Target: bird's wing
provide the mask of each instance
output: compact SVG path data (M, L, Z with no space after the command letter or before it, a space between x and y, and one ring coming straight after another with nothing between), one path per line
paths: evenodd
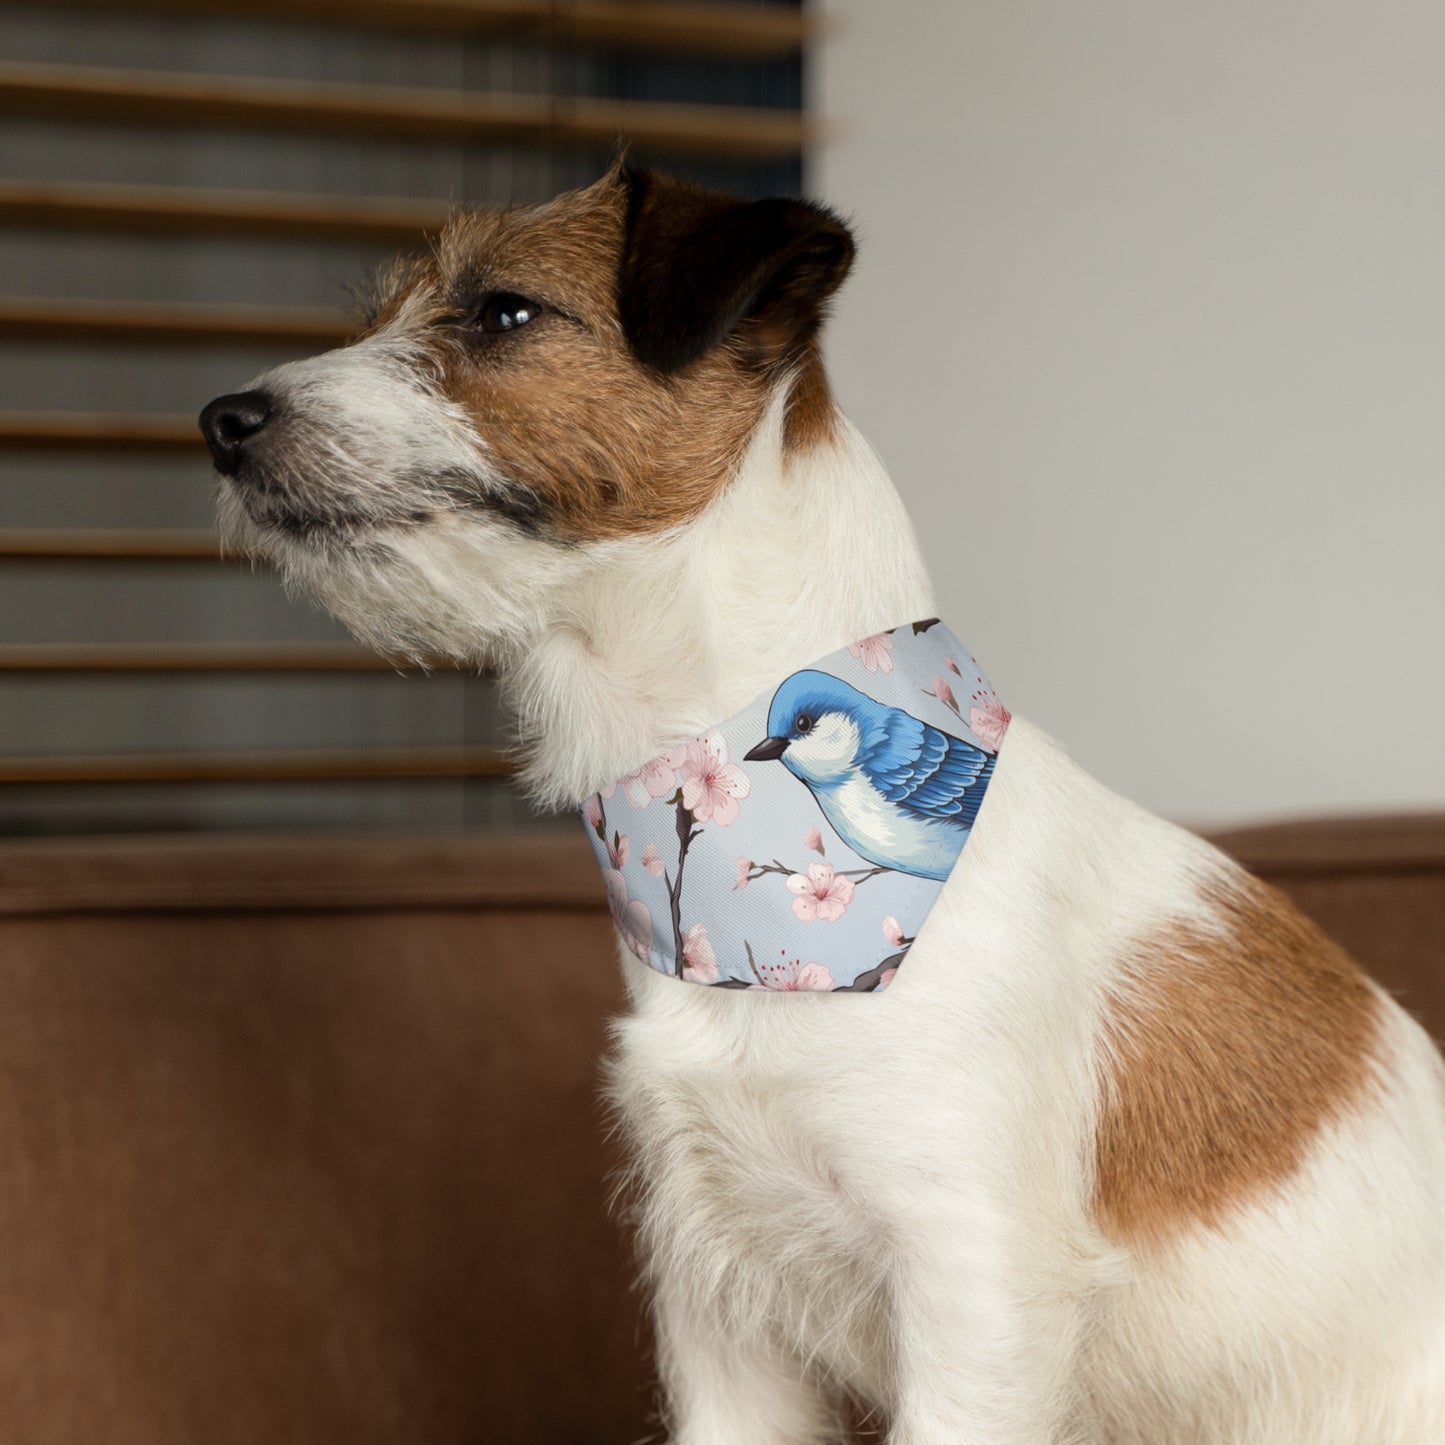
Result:
M860 745L859 761L863 770L887 800L922 817L973 825L995 757L898 709L890 709L869 728Z

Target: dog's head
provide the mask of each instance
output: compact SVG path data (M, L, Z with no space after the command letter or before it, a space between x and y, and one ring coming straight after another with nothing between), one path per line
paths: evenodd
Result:
M850 267L854 246L845 224L821 207L793 200L746 202L620 165L595 185L531 209L461 211L428 256L397 264L382 282L361 338L320 357L279 367L205 407L200 421L218 471L221 522L229 543L272 561L366 639L394 652L498 659L526 635L546 585L617 543L672 532L695 518L725 489L781 385L790 388L787 435L804 446L826 433L832 410L814 343L827 301Z

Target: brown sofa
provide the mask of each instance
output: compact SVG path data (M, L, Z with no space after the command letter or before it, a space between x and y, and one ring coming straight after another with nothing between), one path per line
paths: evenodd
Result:
M623 1445L655 1432L647 1343L624 1234L604 1208L614 1160L597 1100L599 1059L620 993L599 886L581 838L567 834L472 839L219 837L8 842L0 849L0 1438L12 1445L448 1445ZM1441 1034L1445 1018L1445 817L1303 823L1229 834L1222 843L1285 888Z

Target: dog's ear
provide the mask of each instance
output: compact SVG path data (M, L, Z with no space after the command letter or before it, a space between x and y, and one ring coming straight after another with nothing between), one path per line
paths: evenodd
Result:
M783 197L747 203L673 178L622 166L618 175L627 192L627 209L618 283L619 318L627 341L640 360L663 373L677 372L735 334L746 359L768 367L800 356L825 316L826 303L847 274L856 248L847 226L827 208Z

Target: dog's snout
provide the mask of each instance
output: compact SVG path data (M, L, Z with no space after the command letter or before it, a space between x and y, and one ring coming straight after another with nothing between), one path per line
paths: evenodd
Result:
M265 391L253 390L245 392L224 395L210 402L200 413L199 425L213 457L216 469L225 475L233 475L240 467L247 442L263 429L272 415L274 401Z

